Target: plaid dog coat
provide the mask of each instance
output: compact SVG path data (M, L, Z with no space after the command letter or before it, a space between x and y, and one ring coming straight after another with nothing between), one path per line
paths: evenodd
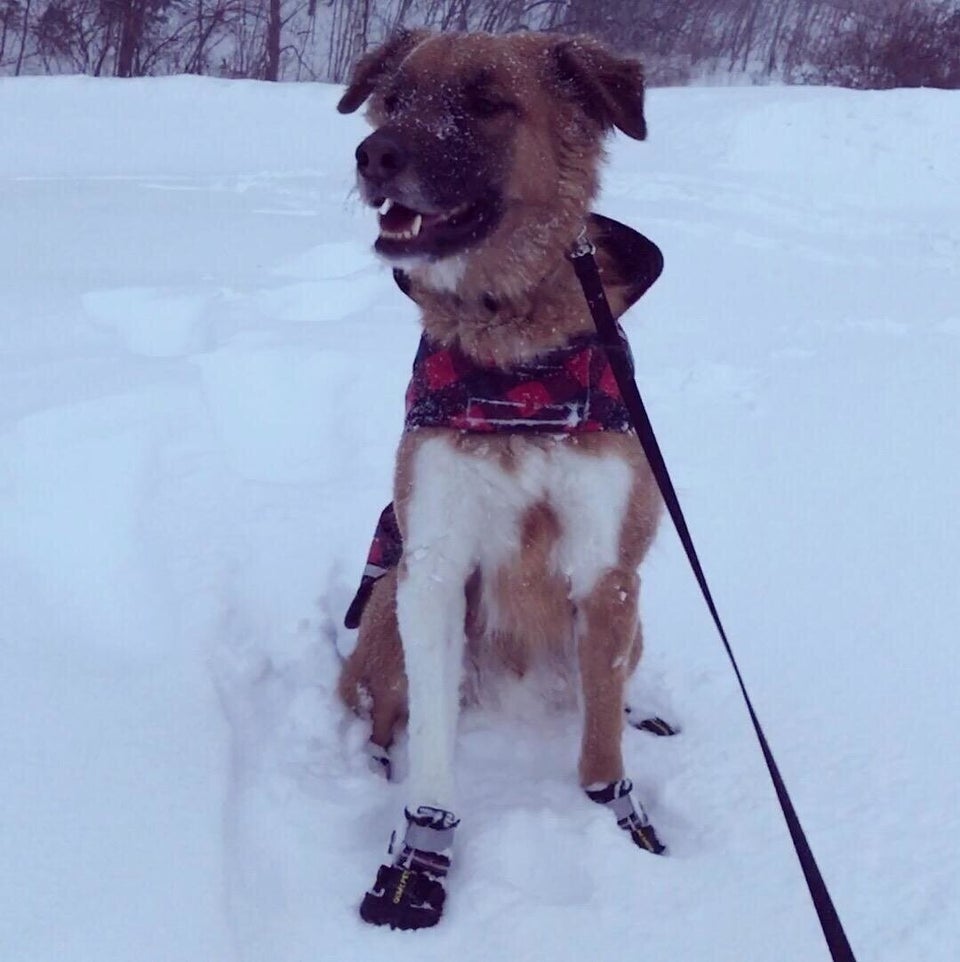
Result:
M596 332L576 336L565 345L509 369L480 366L455 346L443 347L422 336L406 395L405 432L432 426L474 433L541 433L560 435L602 431L632 431L629 415L621 396L605 349ZM649 240L617 222L592 214L592 227L600 227L596 244L612 246L619 273L631 279L631 304L659 277L663 261L659 251ZM347 628L357 628L375 582L399 563L404 546L392 502L384 509L378 521L360 585L344 619ZM619 336L632 368L633 360L625 334L618 324ZM407 286L401 273L396 280L406 293Z
M509 369L479 366L456 347L443 348L422 337L414 363L412 376L406 395L405 431L428 426L471 432L572 434L585 432L630 430L630 417L622 400L605 350L596 333L577 336L564 346ZM620 329L624 351L630 356L629 344Z

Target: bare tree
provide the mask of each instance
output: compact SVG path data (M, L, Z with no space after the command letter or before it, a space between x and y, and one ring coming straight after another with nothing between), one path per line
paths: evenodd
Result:
M72 3L65 0L54 1L47 4L30 27L37 46L37 52L47 72L56 72L65 68L71 71L100 75L105 60L110 48L110 43L104 34L98 21L98 3L94 0L81 0Z
M269 81L277 81L279 77L282 23L281 9L282 5L281 0L269 0L266 29L265 46L265 60L262 78Z
M12 0L8 0L0 9L0 65L2 65L7 44L8 38L11 34L11 30L16 28L19 16L19 3Z
M185 11L178 30L169 39L172 46L181 48L182 70L187 73L203 74L209 71L213 51L226 35L232 22L241 12L242 4L236 0L195 0L191 7ZM157 58L164 56L164 51L159 50L154 53Z
M930 84L956 86L957 24L960 0L0 0L0 71L73 71L124 76L185 72L268 79L343 80L356 57L400 25L445 30L485 30L498 33L532 28L591 33L620 50L643 56L651 82L680 82L693 75L731 71L759 80L770 77L793 82L825 82L855 85Z
M877 88L925 86L960 89L960 3L943 0L928 5L892 0L876 0L870 5L869 16L847 18L836 31L822 37L799 72L801 81L857 87Z
M31 0L26 0L21 15L21 22L20 41L15 70L15 75L19 76L22 70L27 40L31 6Z

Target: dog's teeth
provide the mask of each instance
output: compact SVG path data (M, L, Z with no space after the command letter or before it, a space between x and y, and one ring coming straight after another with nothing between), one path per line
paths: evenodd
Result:
M381 228L380 232L380 236L385 239L406 240L411 240L417 235L412 229L408 229L401 231L392 230Z
M385 199L379 208L379 214L382 216L386 215L393 206L394 205L394 201L390 199Z
M414 218L410 232L410 236L415 237L419 235L421 229L423 217L418 213Z

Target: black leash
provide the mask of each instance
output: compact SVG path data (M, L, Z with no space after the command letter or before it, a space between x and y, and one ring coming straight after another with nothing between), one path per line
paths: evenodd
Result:
M622 397L630 413L633 424L734 671L780 804L826 940L834 962L856 962L844 930L754 709L711 593L658 442L630 368L628 360L604 292L594 255L595 248L583 230L569 254L598 332L606 350Z

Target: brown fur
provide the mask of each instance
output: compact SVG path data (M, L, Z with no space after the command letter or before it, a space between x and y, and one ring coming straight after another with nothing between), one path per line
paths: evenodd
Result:
M566 252L583 225L597 188L604 136L615 126L636 139L645 136L642 75L636 62L615 57L591 40L532 34L503 37L405 32L361 59L339 108L350 112L369 99L369 116L375 128L388 132L410 159L395 188L427 211L447 197L451 160L438 150L437 139L450 138L449 149L460 150L465 191L496 193L501 216L492 232L459 254L464 270L451 290L439 285L429 267L409 268L410 293L421 309L424 329L437 342L454 343L481 363L508 365L555 347L593 326ZM583 784L612 781L624 775L620 751L624 684L641 656L637 569L655 533L661 504L639 444L634 435L597 433L559 439L549 436L484 436L440 431L450 445L497 462L510 472L527 445L573 444L590 456L617 454L629 463L635 480L621 529L618 565L606 571L576 609L565 578L549 570L548 559L562 531L549 503L534 504L521 521L516 554L483 586L476 575L466 585L468 647L486 646L519 675L545 650L568 644L580 619L578 658L586 713L579 773ZM344 666L340 694L356 710L368 699L376 743L386 747L405 714L406 681L395 611L397 579L404 577L403 566L377 583L361 623L357 648ZM423 429L403 435L397 457L394 497L401 532L405 532L415 450L439 431ZM629 279L618 276L616 264L603 254L599 263L614 313L620 314L631 301ZM470 111L472 83L500 108L486 115ZM497 626L486 625L480 599L491 590L496 595ZM416 109L397 108L412 101Z

